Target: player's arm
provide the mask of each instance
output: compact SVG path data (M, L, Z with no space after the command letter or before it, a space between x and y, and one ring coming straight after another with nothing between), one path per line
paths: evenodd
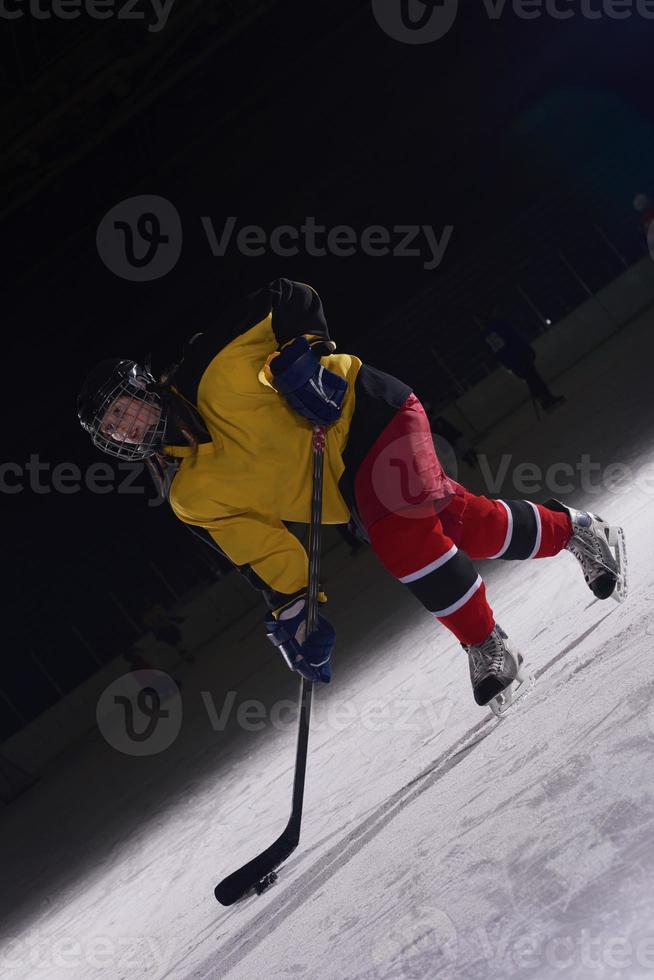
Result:
M299 540L279 521L267 516L246 513L218 519L207 530L223 552L241 571L246 573L249 581L263 593L269 608L273 609L306 590L308 571L308 560L306 552Z
M252 586L260 590L269 608L265 623L268 638L282 653L289 667L314 682L329 682L331 675L329 662L335 641L334 628L322 616L318 617L317 629L308 638L305 631L308 558L303 546L282 523L266 516L249 513L242 513L202 522L204 530L221 551L236 567ZM183 516L177 510L178 516L190 523L197 523ZM321 601L327 601L322 594Z
M331 340L322 303L316 291L307 284L281 278L268 284L270 307L272 314L272 328L280 350L297 338L306 337L314 344L322 342L318 352L322 354L331 353L336 347Z
M339 418L348 383L322 364L320 358L332 352L335 346L330 339L322 304L318 295L310 286L281 278L269 285L272 307L272 328L279 347L268 358L263 370L265 380L280 393L297 413L315 424L330 425Z
M306 590L308 574L308 560L306 552L299 540L278 519L250 512L239 512L213 517L205 506L197 507L197 501L172 496L171 503L176 516L209 545L218 550L263 596L269 609L273 610L288 602Z

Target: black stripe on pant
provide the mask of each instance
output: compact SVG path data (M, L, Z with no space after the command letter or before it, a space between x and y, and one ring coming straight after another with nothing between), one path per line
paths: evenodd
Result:
M522 560L527 559L532 555L537 542L538 528L536 515L531 504L522 500L504 500L512 515L513 521L512 535L506 550L500 557L504 560Z
M427 610L433 613L439 613L448 609L464 597L469 590L473 587L478 578L478 573L470 559L465 553L457 551L445 564L421 578L412 582L402 583L411 591Z

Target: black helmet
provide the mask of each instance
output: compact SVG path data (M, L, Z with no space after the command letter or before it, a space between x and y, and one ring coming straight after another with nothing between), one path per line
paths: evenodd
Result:
M157 383L149 370L140 366L135 361L124 359L109 359L99 363L87 376L77 401L78 415L81 424L90 434L94 445L106 453L124 459L144 459L160 451L163 444L167 415L165 403L157 389ZM135 443L115 438L101 428L109 407L121 396L126 396L130 401L125 405L125 409L134 401L143 402L159 410L157 421L148 428L141 442Z

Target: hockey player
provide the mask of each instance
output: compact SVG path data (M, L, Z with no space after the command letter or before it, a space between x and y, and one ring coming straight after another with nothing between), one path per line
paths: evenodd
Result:
M382 563L466 648L475 701L484 706L515 685L523 657L495 621L473 559L523 560L550 557L567 548L579 562L589 587L598 598L607 598L619 588L620 566L607 534L616 532L596 517L552 501L544 505L476 496L445 475L435 452L429 425L421 403L406 384L363 363L355 355L335 353L320 299L311 286L279 278L221 317L211 330L191 338L180 363L157 377L130 359L103 361L87 377L78 401L78 417L98 448L121 459L145 459L165 485L174 514L214 544L264 596L268 606L267 635L294 669L313 682L329 682L335 634L330 622L320 615L317 631L305 636L306 551L284 523L309 521L311 497L311 428L317 423L327 426L322 521L326 524L347 523L351 517Z

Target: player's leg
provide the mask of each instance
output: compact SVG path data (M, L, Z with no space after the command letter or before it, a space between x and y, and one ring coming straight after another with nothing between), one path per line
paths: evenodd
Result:
M553 499L541 504L518 500L494 500L465 491L462 496L455 498L441 515L443 529L472 559L520 560L555 556L566 549L579 561L586 582L595 596L602 599L612 596L621 601L626 597L626 553L622 528L609 524L595 515L568 507Z
M377 556L391 574L409 587L428 610L443 622L465 644L482 642L493 628L494 620L486 599L483 583L471 561L443 531L437 509L463 493L463 488L446 477L436 454L424 409L416 397L411 395L367 453L357 470L354 481L356 509Z
M459 547L473 559L493 559L516 560L550 557L556 555L566 547L572 535L572 523L568 513L554 511L543 505L523 500L493 500L483 496L477 496L466 490L460 497L454 499L440 516L445 531Z
M531 396L540 402L543 408L548 411L557 406L563 404L566 400L564 396L557 396L553 394L546 383L533 364L525 366L525 367L522 375L528 386Z
M422 516L409 513L389 514L367 529L373 551L387 571L408 588L428 611L456 636L461 643L468 645L480 644L487 638L494 626L494 617L486 597L485 585L469 557L454 544L445 534L437 514L432 510L431 514Z
M512 685L520 673L521 655L495 621L487 599L485 586L471 560L444 532L438 516L434 509L430 515L422 516L409 512L387 515L367 529L373 549L385 568L407 588L437 620L456 636L468 653L470 674L475 701L485 706Z
M369 451L356 473L354 487L357 516L367 531L373 549L385 568L409 589L430 613L452 632L467 649L474 695L479 704L485 704L512 684L519 672L519 655L496 624L486 597L485 586L470 559L443 530L437 509L463 493L463 488L446 478L435 453L428 423L419 402L412 396Z

